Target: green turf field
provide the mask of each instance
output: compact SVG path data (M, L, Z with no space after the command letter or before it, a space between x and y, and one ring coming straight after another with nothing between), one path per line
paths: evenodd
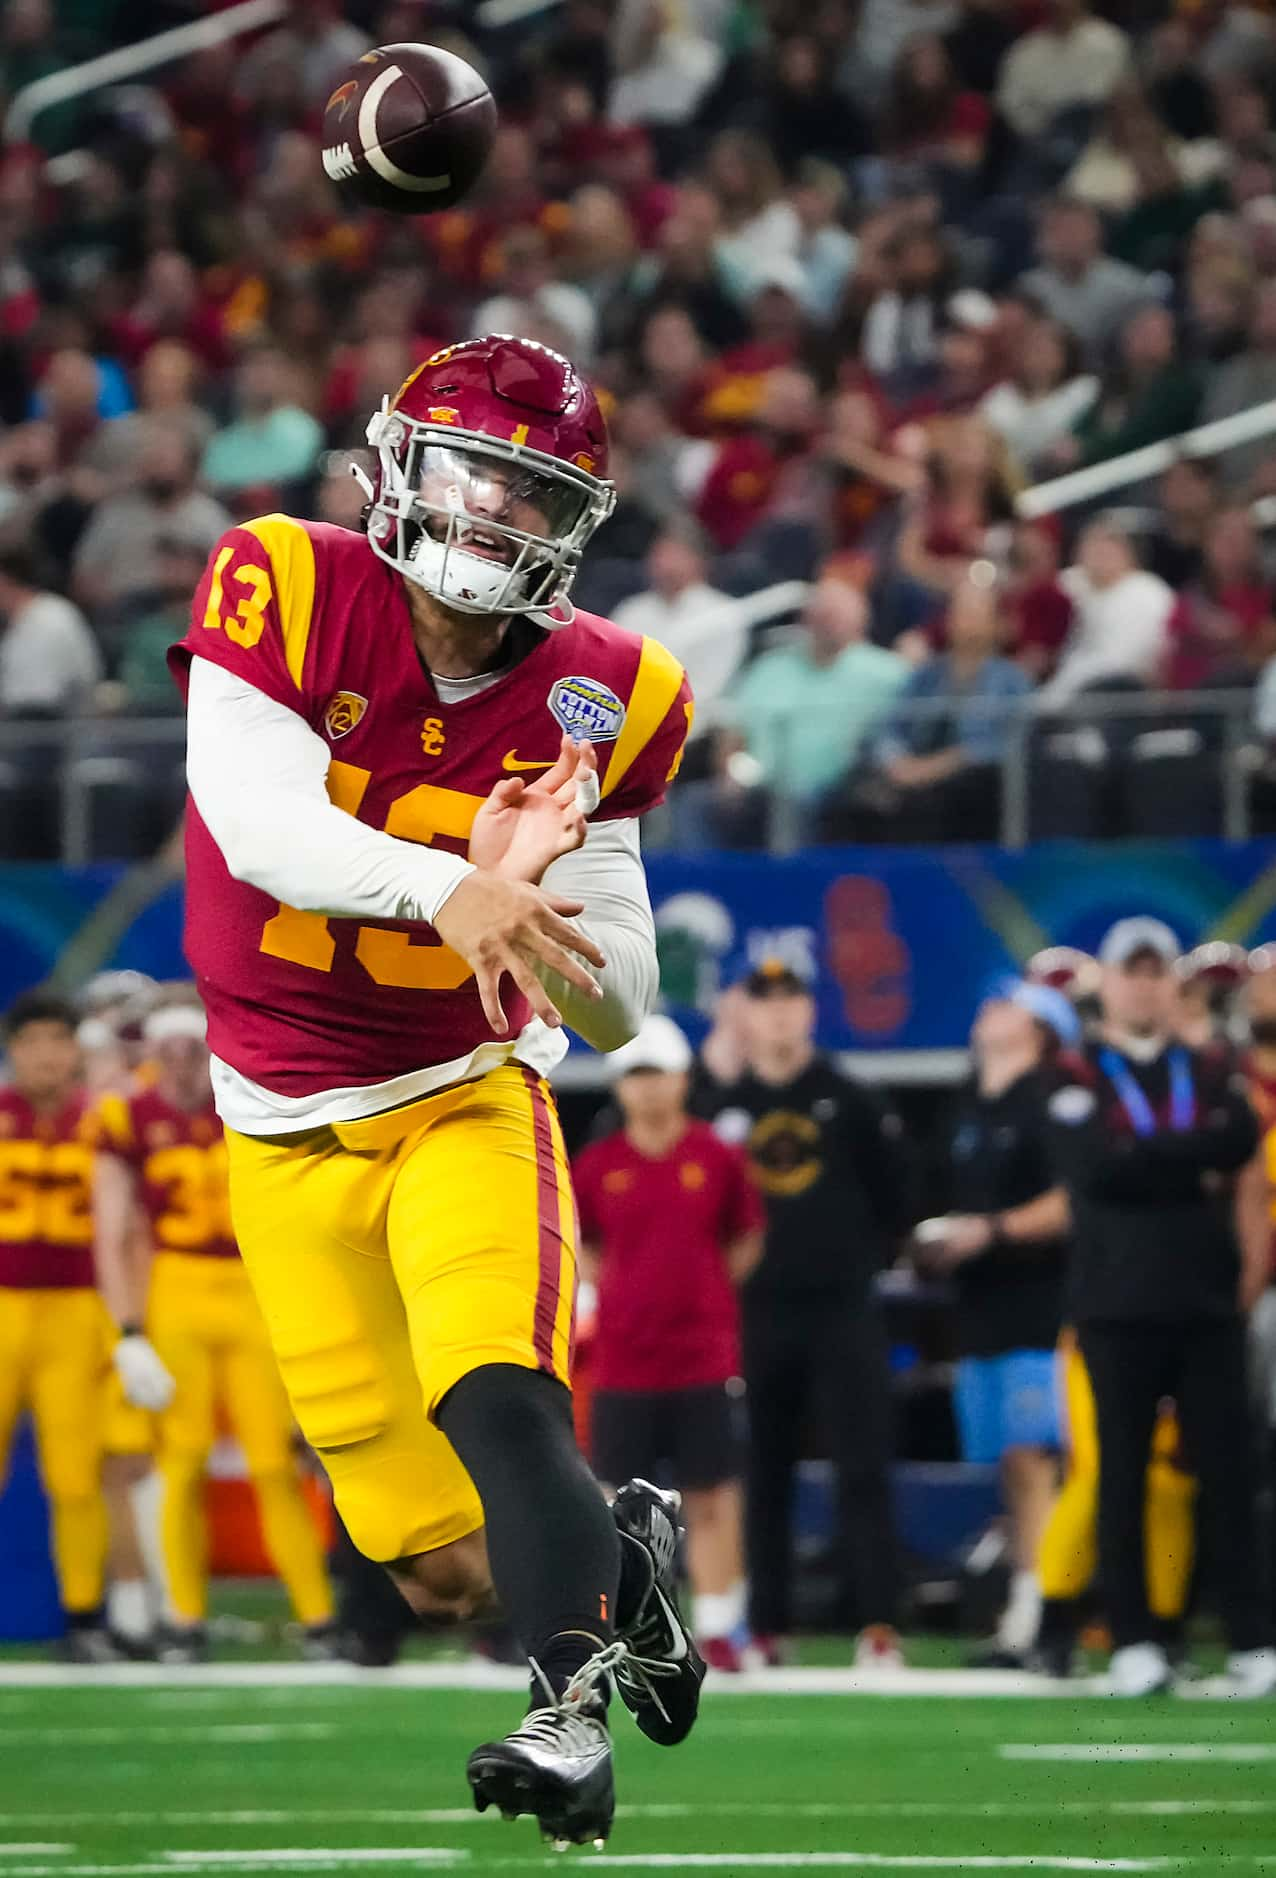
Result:
M470 1812L462 1764L474 1742L509 1725L520 1704L516 1693L295 1681L260 1687L201 1683L197 1675L159 1687L21 1687L15 1665L0 1680L0 1878L171 1878L207 1872L384 1874L449 1869L478 1877L586 1863L603 1869L744 1872L794 1868L903 1871L1181 1871L1200 1874L1276 1872L1276 1706L1172 1699L1141 1706L1083 1697L959 1699L943 1696L749 1694L713 1696L692 1741L673 1753L650 1748L618 1714L620 1813L606 1852L545 1853L529 1821L508 1825Z

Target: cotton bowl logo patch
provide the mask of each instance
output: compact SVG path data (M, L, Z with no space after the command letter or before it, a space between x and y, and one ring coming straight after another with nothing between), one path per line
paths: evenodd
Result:
M614 691L600 681L581 676L572 676L558 680L549 694L548 705L551 713L562 729L575 739L602 742L614 741L619 735L625 719L625 707Z
M336 693L329 702L324 713L323 722L325 731L330 740L335 741L345 736L358 725L366 711L368 703L366 697L344 690Z

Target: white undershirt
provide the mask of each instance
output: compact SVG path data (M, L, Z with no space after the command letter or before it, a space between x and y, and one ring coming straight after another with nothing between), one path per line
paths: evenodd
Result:
M335 917L418 920L429 924L471 867L458 856L388 836L334 807L326 792L329 746L299 715L217 665L196 656L191 665L188 713L187 779L193 799L232 875L290 906ZM654 929L635 819L591 824L584 847L552 864L543 881L547 889L583 901L587 912L578 923L603 951L609 963L598 976L605 997L592 1002L549 971L540 973L566 1022L597 1049L614 1049L633 1035L655 1002L658 980ZM290 1132L374 1114L458 1081L469 1080L512 1058L544 1073L565 1054L566 1038L534 1018L515 1039L486 1041L466 1056L377 1083L289 1098L265 1089L216 1056L211 1067L218 1112L227 1125L244 1134Z

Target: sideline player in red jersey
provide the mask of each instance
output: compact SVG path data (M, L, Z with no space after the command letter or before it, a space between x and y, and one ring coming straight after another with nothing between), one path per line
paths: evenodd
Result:
M102 1096L94 1113L96 1252L104 1294L122 1333L115 1355L128 1399L140 1408L158 1410L158 1461L163 1490L161 1532L170 1611L157 1649L162 1662L195 1663L206 1656L208 1552L204 1486L219 1410L224 1410L243 1450L258 1499L266 1545L303 1627L307 1657L331 1658L333 1606L319 1537L306 1508L292 1445L292 1418L265 1329L231 1232L223 1126L213 1107L203 1011L188 995L179 994L154 1008L143 1021L143 1035L155 1073L148 1086ZM146 1253L137 1259L135 1221L139 1210L146 1223Z
M532 1705L524 1724L469 1758L476 1805L532 1815L557 1840L605 1837L615 1805L605 1704L609 1671L645 1733L670 1744L692 1727L704 1668L673 1601L674 1505L633 1482L608 1509L575 1444L567 1385L574 1314L576 1226L566 1157L546 1075L565 1050L564 1021L597 1047L614 1049L637 1031L657 992L654 932L637 839L637 817L660 801L678 766L693 708L683 670L664 648L571 607L568 596L583 547L615 503L596 395L564 358L530 341L492 336L449 347L422 364L368 427L379 461L363 534L274 515L231 530L215 549L173 668L188 695L187 948L208 1013L214 1092L227 1129L234 1224L301 1428L325 1463L346 1528L420 1612L470 1614L496 1592L533 1666Z
M107 1348L102 1307L95 1286L90 1186L93 1153L84 1138L76 1012L61 999L36 991L17 1000L4 1020L3 1035L13 1083L0 1091L0 1482L5 1477L18 1415L28 1408L34 1420L40 1469L49 1500L55 1565L68 1628L62 1652L73 1662L97 1663L117 1660L101 1616L108 1519L101 1486L100 1417Z
M707 1662L716 1670L740 1671L746 1600L739 1425L742 1363L737 1289L757 1265L764 1249L765 1210L743 1154L687 1111L693 1056L688 1040L669 1017L657 1013L610 1059L623 1126L586 1147L573 1163L586 1269L598 1285L590 1452L603 1480L652 1475L668 1463L683 1500L694 1626Z

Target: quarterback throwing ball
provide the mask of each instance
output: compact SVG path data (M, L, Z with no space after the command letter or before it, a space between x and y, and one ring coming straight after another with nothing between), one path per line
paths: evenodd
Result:
M577 1232L564 1148L546 1075L565 1050L564 1023L604 1050L632 1037L656 997L656 951L636 825L675 776L693 710L684 671L666 650L570 606L580 553L613 506L605 428L595 394L564 358L530 341L489 336L444 349L419 366L368 426L379 464L361 534L273 514L232 529L215 548L172 668L188 699L187 948L208 1013L213 1082L229 1150L234 1226L299 1424L323 1460L349 1533L421 1613L474 1614L498 1597L532 1663L532 1706L521 1727L470 1756L476 1804L531 1815L558 1841L605 1838L614 1806L605 1695L610 1677L649 1737L676 1742L694 1722L703 1668L672 1597L676 1502L634 1482L608 1508L574 1443L568 1391Z

